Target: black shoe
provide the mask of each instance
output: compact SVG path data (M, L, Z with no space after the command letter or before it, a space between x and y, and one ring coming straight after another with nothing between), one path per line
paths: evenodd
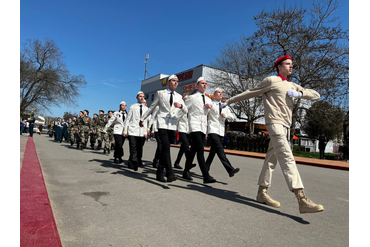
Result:
M159 160L155 159L154 158L153 162L152 166L153 164L153 168L158 168L158 161Z
M77 149L79 149L80 148L80 144L78 142L77 144Z
M110 154L110 149L107 149L107 153Z
M161 182L166 182L166 180L163 175L163 168L162 170L158 169L156 173L156 180L160 181Z
M118 158L114 158L114 163L119 164L119 159Z
M122 158L119 158L119 163L123 163L123 162Z
M229 174L229 177L232 177L237 173L241 170L238 168L233 169Z
M169 175L167 178L167 182L170 182L178 180L177 179L175 175L173 174Z
M192 181L193 180L190 175L189 171L185 170L183 172L182 178L186 179L187 180Z
M74 143L73 141L70 141L71 145L72 147Z
M215 183L216 181L212 176L208 176L208 177L203 179L203 183Z
M105 147L103 153L104 154L106 154L107 151Z
M174 166L174 168L179 169L184 169L177 163L175 163Z
M133 164L133 169L134 171L138 171L138 165L136 163L134 166Z
M102 141L99 140L98 143L97 150L100 150L102 145Z

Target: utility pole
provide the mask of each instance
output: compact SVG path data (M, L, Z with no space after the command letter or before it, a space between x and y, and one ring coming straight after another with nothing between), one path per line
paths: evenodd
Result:
M146 54L145 68L144 79L145 81L146 78L147 73L149 76L149 73L147 71L147 62L149 58L149 54Z

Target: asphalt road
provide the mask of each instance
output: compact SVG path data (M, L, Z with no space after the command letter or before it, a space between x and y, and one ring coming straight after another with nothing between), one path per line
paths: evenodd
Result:
M218 182L210 185L203 185L199 166L193 169L193 182L180 179L171 183L161 183L155 180L155 170L151 165L156 146L156 142L145 142L143 158L144 165L136 172L127 168L126 164L118 165L113 163L113 152L108 156L99 151L89 149L79 150L69 144L56 142L46 135L35 135L34 140L62 244L66 247L107 246L263 246L349 246L349 172L338 170L301 165L297 165L305 187L305 193L311 200L324 206L325 212L313 214L300 214L294 194L289 191L280 168L276 169L273 178L273 184L269 191L270 196L281 203L281 208L272 208L255 201L258 187L257 181L263 160L227 155L233 166L242 170L230 179L216 156L212 165L210 173ZM124 145L124 160L128 159L128 144L127 139ZM179 148L171 148L171 157L174 162ZM181 177L182 171L175 170L177 176ZM180 163L184 168L185 156Z

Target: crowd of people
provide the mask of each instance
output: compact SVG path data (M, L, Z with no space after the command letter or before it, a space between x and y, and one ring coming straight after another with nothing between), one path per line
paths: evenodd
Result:
M227 135L228 142L233 148L249 151L266 152L266 157L258 181L257 201L273 207L280 207L280 203L269 196L266 190L271 186L272 174L278 161L289 189L294 193L298 201L300 213L309 213L320 212L324 210L323 206L312 202L303 192L303 183L299 174L289 143L289 137L292 115L292 109L293 101L298 98L313 100L320 98L319 94L313 90L304 88L286 79L291 74L293 66L291 57L287 55L278 59L274 65L279 75L266 77L258 87L250 89L223 102L223 92L222 88L216 88L213 93L216 99L212 100L204 94L208 84L204 77L199 77L196 83L197 89L193 94L184 97L175 91L179 81L176 75L171 75L167 80L168 89L158 90L155 99L148 109L142 90L136 94L137 102L129 107L127 112L127 105L125 101L120 102L118 111L109 111L106 115L102 109L90 119L88 110L81 111L78 116L68 120L58 119L50 129L54 129L56 141L62 142L62 138L81 149L85 149L90 136L90 145L94 150L96 141L100 150L104 141L104 153L109 153L114 145L114 162L118 164L123 162L122 158L124 154L123 145L127 138L129 145L128 168L137 171L142 164L143 147L146 139L150 133L150 129L156 139L157 147L153 160L153 166L156 170L156 180L163 182L172 182L177 180L172 168L183 170L182 178L189 181L193 181L191 170L197 165L193 162L196 155L204 184L215 183L216 179L211 174L211 166L216 153L230 178L241 170L234 167L225 155L224 148L225 121L235 119L228 106L233 103L261 95L264 101L266 126L269 136L264 133L259 136L234 136L232 132ZM174 142L175 133L178 132L181 145L176 161L172 164L170 152L170 144ZM207 159L203 156L206 136L211 148ZM180 161L184 153L186 160L184 169L180 165Z

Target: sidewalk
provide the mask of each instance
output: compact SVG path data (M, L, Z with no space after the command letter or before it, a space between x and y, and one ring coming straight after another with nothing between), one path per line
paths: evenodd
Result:
M343 170L348 170L349 172L349 162L338 161L332 160L323 160L311 158L298 157L294 157L297 164L300 164L314 166L326 168L336 169ZM261 159L265 159L265 153L247 152L248 151L231 150L225 149L225 154L241 156L255 158ZM209 152L210 148L211 147L205 147L204 150L208 152ZM176 145L172 144L171 146L173 147L180 148L180 145Z

